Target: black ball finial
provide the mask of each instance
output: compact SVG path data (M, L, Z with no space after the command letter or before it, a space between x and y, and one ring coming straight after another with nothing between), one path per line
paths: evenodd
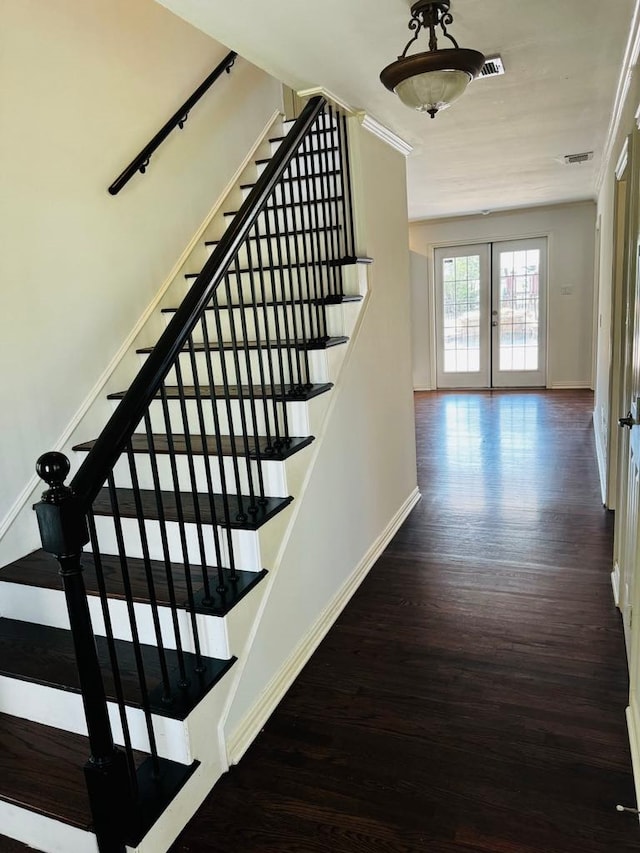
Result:
M53 451L44 454L37 460L36 467L36 471L39 477L47 483L54 492L58 492L63 490L64 481L70 470L70 463L68 458L63 453Z

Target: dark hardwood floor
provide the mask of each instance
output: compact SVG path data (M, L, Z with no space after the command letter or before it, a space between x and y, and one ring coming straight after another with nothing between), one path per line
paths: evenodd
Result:
M174 846L174 853L532 853L623 853L640 850L640 830L636 818L615 812L615 803L635 804L625 720L627 677L620 617L613 605L610 581L613 518L602 508L594 450L591 394L587 392L421 393L415 397L421 500L242 761L220 781Z

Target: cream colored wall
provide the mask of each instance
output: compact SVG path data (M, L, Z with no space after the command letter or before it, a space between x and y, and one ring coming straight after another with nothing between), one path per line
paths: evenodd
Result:
M412 282L414 306L412 330L415 361L413 367L414 380L423 388L435 387L434 353L431 346L433 321L424 291L432 290L433 248L439 246L505 240L524 237L548 236L548 344L547 385L552 388L591 387L593 359L594 242L596 207L593 202L496 212L490 215L412 222L410 226L410 249L429 260L429 277L415 277Z
M382 533L417 488L413 401L411 380L409 260L407 248L407 213L404 158L351 120L354 139L354 169L359 185L359 250L375 259L369 270L370 293L358 335L333 393L337 396L308 486L297 510L299 514L277 570L277 576L225 726L227 737L232 739L263 692L304 644L310 629L353 574Z
M0 432L0 565L39 545L33 514L27 509L6 534L7 526L21 502L32 500L27 490L38 454L58 446L61 435L163 282L167 274L271 116L281 106L281 84L241 59L229 76L224 75L191 113L184 130L174 132L153 158L146 176L137 175L116 198L107 194L107 186L226 54L228 50L151 0L7 0L2 5L0 64L0 159L4 165L0 207L2 310L0 314Z
M637 66L632 75L628 93L623 106L618 130L611 146L611 154L603 170L603 181L598 196L597 207L600 224L600 260L598 314L598 336L596 344L596 373L594 415L594 425L599 461L602 489L608 505L613 507L615 503L613 467L616 463L613 456L618 444L611 441L611 430L617 430L617 418L624 412L610 412L612 337L614 333L620 334L620 329L614 330L612 326L612 293L614 262L614 244L616 176L615 172L626 138L635 128L635 115L640 103L640 72Z

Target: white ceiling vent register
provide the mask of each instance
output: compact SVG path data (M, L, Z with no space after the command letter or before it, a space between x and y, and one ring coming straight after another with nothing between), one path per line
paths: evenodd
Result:
M503 75L505 74L504 64L502 58L498 55L490 57L487 57L478 75L478 79Z
M574 154L565 155L563 158L565 164L568 165L577 164L581 164L592 160L594 156L594 152L590 150L589 152L585 152Z

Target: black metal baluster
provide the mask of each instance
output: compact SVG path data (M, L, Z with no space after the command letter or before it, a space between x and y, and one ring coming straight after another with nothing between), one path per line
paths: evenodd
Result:
M248 346L248 328L246 320L245 306L242 288L238 288L238 300L242 335L245 343L245 353L247 361L247 382L249 390L249 401L254 441L255 464L257 469L258 485L258 503L265 504L265 492L256 405L253 371L250 352ZM259 371L262 382L260 391L264 394L264 373L262 363L262 355L259 331L256 325L255 333L256 355L258 361ZM245 430L244 442L248 468L252 469L252 456L250 449L247 431ZM252 265L251 256L251 233L246 243L248 266L250 270ZM238 255L234 262L236 278L240 273L240 269ZM230 294L228 277L226 281L227 293Z
M242 431L241 439L244 450L245 465L249 496L248 512L254 514L258 511L251 459L251 450L249 444L246 404L255 411L255 401L250 360L250 350L249 343L244 336L242 341L238 341L232 298L229 271L224 279L228 318L231 337L231 351L237 380L238 396L240 406L239 411ZM246 366L247 378L246 393L245 393L242 376L240 354L241 348ZM221 357L225 362L225 343L220 341ZM243 244L248 257L250 252L249 237ZM237 266L237 254L235 261Z
M217 405L213 368L211 358L206 363L213 418L214 434L219 462L219 470L221 482L221 489L225 524L224 528L227 542L227 556L230 572L229 580L234 584L239 579L236 570L231 523L231 511L229 501L229 494L221 436L220 420ZM235 440L232 422L230 398L225 393L231 458L237 485L239 491L239 474L237 467ZM210 345L208 328L205 316L200 319L205 349L210 350ZM218 329L218 339L220 339L220 326L219 319L215 322ZM217 314L217 308L214 304L212 310Z
M177 383L178 397L183 427L183 432L189 476L192 492L194 518L195 522L201 563L201 574L204 588L205 598L211 601L211 594L209 580L207 574L207 561L204 537L204 529L200 504L200 496L195 469L192 442L182 376L182 371L180 365L180 355L174 365L175 374ZM168 444L174 449L173 434L167 436Z
M265 428L266 443L264 451L268 456L273 450L273 442L271 433L267 383L266 383L264 362L265 358L270 371L272 365L269 329L268 307L263 298L262 309L264 324L264 335L260 331L260 319L258 309L258 297L256 291L255 281L256 277L253 260L253 252L248 252L248 269L251 298L251 307L255 331L256 343L260 356L258 361L260 378L261 397ZM254 426L256 443L258 452L262 453L262 443L256 426ZM244 312L244 296L242 292L242 287L238 287L240 310ZM249 236L255 238L255 242L259 242L259 232L255 224ZM239 282L242 274L237 259L235 273ZM273 381L272 374L268 373L271 379L271 394L273 394ZM262 352L262 341L264 337L265 343L264 356ZM275 303L272 310L277 311Z
M183 558L183 562L187 589L188 609L191 623L196 659L196 670L200 672L204 671L200 645L199 633L194 595L189 551L183 507L173 437L166 387L163 383L160 387L160 392L170 466L171 470L177 520Z
M318 331L317 340L320 341L326 338L326 323L323 310L324 300L324 281L325 277L324 266L321 259L321 243L319 233L319 215L316 188L312 179L305 167L305 185L309 219L311 223L311 238L310 242L311 250L314 290L314 301ZM302 155L306 162L309 141L308 137L302 144Z
M340 137L342 188L345 228L348 234L347 253L347 257L351 258L355 258L356 254L355 241L355 227L353 211L351 180L351 174L347 126L347 120L346 116L341 114L338 123Z
M142 556L144 565L153 624L161 672L163 692L162 701L168 705L172 702L173 698L161 627L154 579L151 567L149 547L140 492L139 481L134 454L131 442L127 442L125 450L127 457L130 474L142 551Z
M275 349L280 371L281 383L282 381L282 366L279 351L271 346L271 333L269 327L269 322L267 305L268 297L265 281L265 271L259 231L259 218L254 225L257 265L261 299L263 307L265 330L265 340L267 351L267 359L271 388L271 396L274 419L274 431L275 435L274 448L279 449L285 444L281 434L280 418L278 409L279 401L277 390L277 378L274 366L273 353ZM275 286L275 271L272 267L268 267L271 277L270 300L273 306L273 315L276 337L279 341L279 316L277 308L277 301L274 296ZM284 436L288 436L286 403L282 403ZM264 212L260 215L264 218Z
M225 593L227 588L224 576L222 552L218 527L219 522L215 505L213 484L211 472L207 432L206 432L196 353L192 334L188 340L188 345L192 374L202 449L202 456L206 479L208 500L211 516L218 581L217 591L221 594ZM211 606L213 602L209 588L205 587L205 596L201 603L205 606ZM223 468L224 462L219 433L217 435L219 466ZM211 362L211 350L206 344L203 350L203 356L207 365Z
M167 534L167 528L154 438L149 410L144 415L145 430L154 487L154 493L158 519L165 572L169 597L171 617L176 647L180 682L178 686L183 689L188 686L183 648L178 617L178 606Z
M296 239L293 244L294 248L294 263L290 273L293 279L293 270L296 269L295 277L297 284L297 299L292 299L292 313L296 314L296 304L299 304L301 333L301 339L304 343L302 350L305 381L306 388L311 387L311 377L308 342L313 338L313 333L307 329L307 306L310 300L308 269L305 263L306 259L306 236L309 229L303 215L298 220L298 212L303 210L292 201L292 181L282 187L289 189L289 203L283 204L283 217L290 209L292 225L294 232L300 231L300 240ZM298 336L296 327L296 337Z
M287 396L286 381L286 374L283 356L284 356L282 343L283 339L279 312L275 310L274 315L275 335L276 333L275 348L280 376L280 391L278 395L281 405L283 424L281 440L286 445L289 441L290 435L288 425L288 417L286 401ZM282 269L276 269L270 232L268 214L263 210L264 236L266 240L267 258L268 267L271 271L272 289L272 301L276 304L279 300L277 285L277 279L282 286ZM262 254L261 241L259 237L256 241L258 248L258 256ZM277 391L274 386L274 397ZM290 358L290 349L288 353Z
M338 289L336 277L337 266L332 262L331 251L332 241L330 233L331 222L329 198L329 174L331 170L330 147L330 136L327 132L323 139L322 145L318 147L317 158L318 164L316 168L312 151L310 163L315 178L318 182L323 225L322 238L327 275L328 291L329 298L337 296ZM326 109L322 116L325 129L328 118Z
M159 776L160 768L152 716L149 703L149 695L136 618L131 587L129 571L117 493L113 473L109 473L107 484L116 539L129 623L132 637L132 645L138 678L138 683L140 690L142 709L144 716L154 776Z
M290 299L291 307L291 325L293 340L295 344L295 357L298 380L295 390L300 394L307 385L309 373L308 364L308 351L303 337L299 334L296 307L296 302L300 297L298 278L299 268L295 266L292 260L292 245L296 256L298 252L298 241L300 236L289 218L287 208L282 208L282 231L280 239L284 241L284 251L280 253L284 264L288 271L289 285L289 299L283 291L283 305L285 317L289 316L288 305ZM280 227L280 221L277 208L272 204L271 209L276 224ZM291 163L284 174L284 179L292 178Z
M300 217L303 223L304 232L302 244L302 252L304 263L304 275L306 286L306 298L308 302L309 332L307 340L312 341L318 340L321 336L320 309L317 298L317 272L314 261L313 244L313 223L308 199L303 200L303 183L306 179L300 176L297 186L297 190L300 201ZM300 160L305 156L302 146L297 152L294 159L297 165L298 172L300 172ZM289 186L293 195L294 182L290 182Z
M87 519L100 601L105 630L105 636L113 678L119 717L123 734L124 747L132 788L137 792L137 779L135 763L133 757L133 749L119 664L115 645L114 634L105 582L104 573L95 524L95 519L91 508L87 514Z
M341 259L341 244L343 240L344 225L340 222L340 213L338 203L338 174L342 169L341 150L336 140L334 131L332 129L331 138L331 146L334 151L334 167L329 184L328 190L329 206L332 241L332 264L336 277L336 294L337 301L341 300L344 292L343 279L343 265L339 263ZM338 114L334 114L333 106L328 105L329 122L334 129L336 121L339 121Z
M272 232L270 217L271 210L268 206L264 211L264 224L265 232L264 237L266 242L269 265L276 268L277 274L273 280L276 297L275 301L287 301L287 289L285 282L280 231L276 218L275 225L275 233ZM296 383L294 366L295 362L294 352L295 344L291 338L288 314L284 311L281 324L284 328L284 337L281 336L279 328L277 333L278 337L277 343L280 360L283 364L283 343L288 369L288 378L290 389L286 389L283 371L283 399L294 390L299 381ZM277 289L277 281L279 281L279 293ZM289 435L287 430L286 440L288 440ZM273 250L275 244L275 254Z

